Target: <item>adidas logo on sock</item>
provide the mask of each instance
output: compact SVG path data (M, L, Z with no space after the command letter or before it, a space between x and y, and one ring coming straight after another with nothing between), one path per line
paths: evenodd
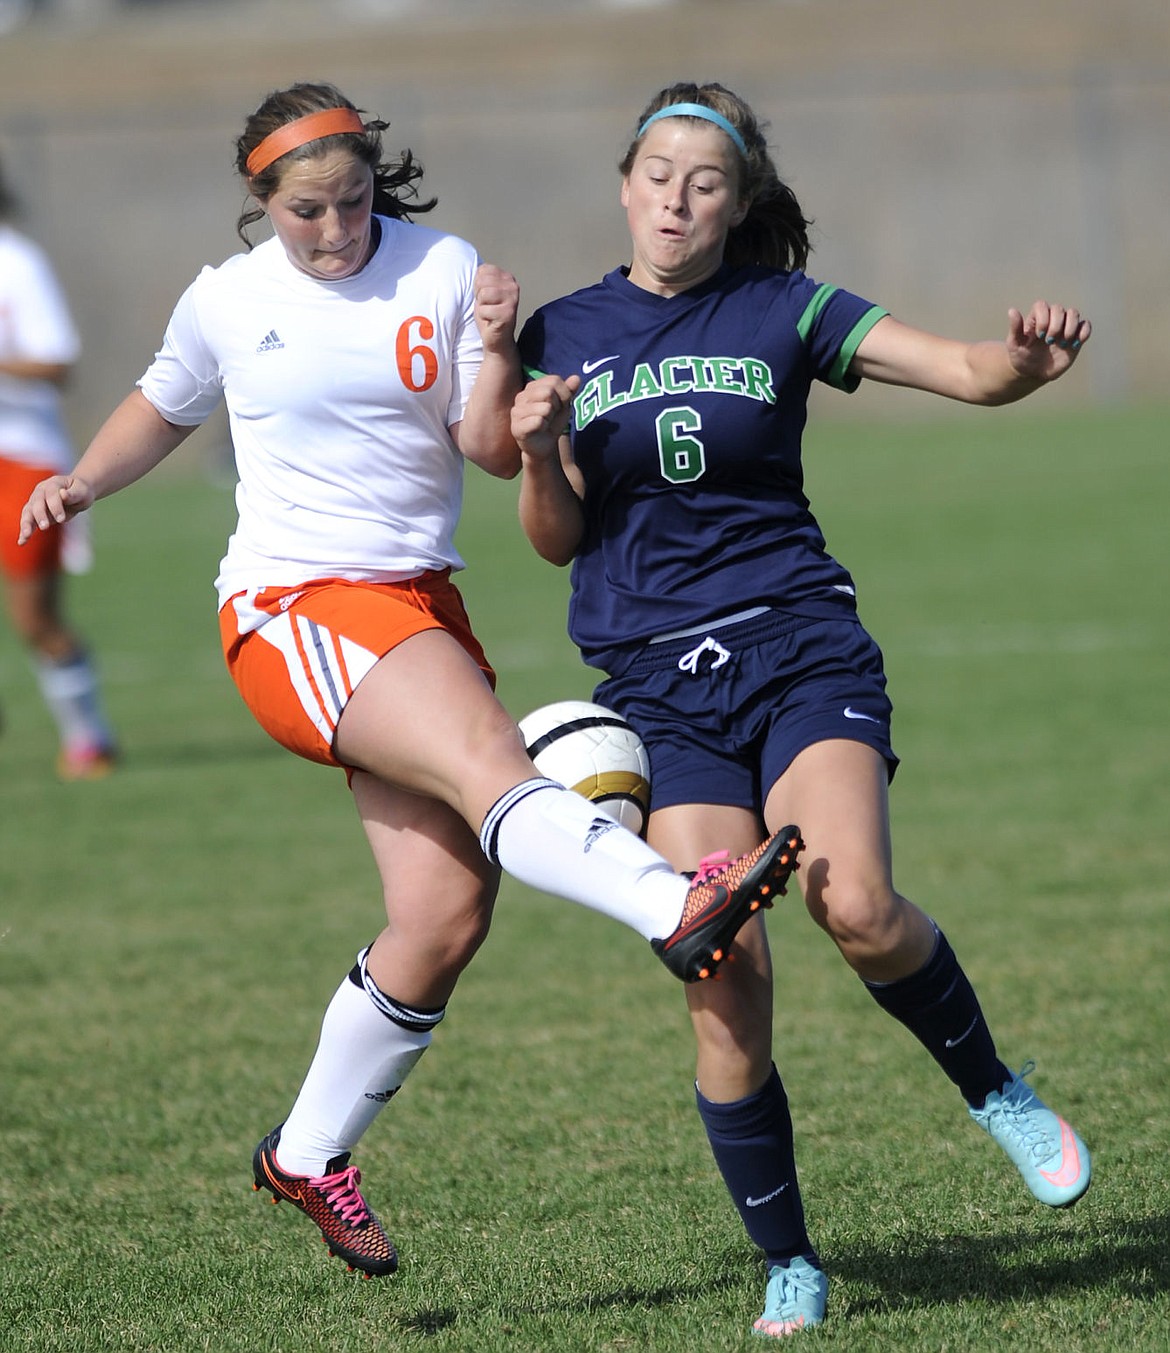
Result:
M284 344L279 338L275 330L271 330L262 340L256 349L257 353L272 351L283 348Z
M586 854L603 836L618 828L618 823L614 820L607 817L594 817L586 834L583 849Z

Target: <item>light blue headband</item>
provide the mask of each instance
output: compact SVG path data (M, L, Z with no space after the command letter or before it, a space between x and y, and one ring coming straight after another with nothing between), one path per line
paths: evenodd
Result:
M674 116L688 116L706 120L717 126L727 134L745 160L749 157L743 137L730 121L709 107L695 103L679 103L667 106L648 117L639 130L638 137L642 137L650 126L661 119Z

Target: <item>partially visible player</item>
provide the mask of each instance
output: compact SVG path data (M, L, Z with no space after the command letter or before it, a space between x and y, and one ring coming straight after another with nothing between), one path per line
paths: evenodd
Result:
M449 575L463 564L453 545L466 459L492 475L511 478L520 468L509 415L521 378L514 333L519 291L512 276L479 260L470 244L408 219L434 205L413 200L422 170L407 151L394 164L382 161L382 120L365 118L334 86L314 82L274 92L248 118L237 144L237 167L255 204L240 217L239 230L266 216L275 236L197 277L176 306L159 353L133 392L101 428L71 475L55 476L35 488L21 518L25 541L147 474L225 399L239 476L238 517L217 581L223 647L231 674L254 716L277 741L300 756L345 770L381 878L387 924L341 982L325 1015L318 1049L290 1114L255 1148L255 1184L297 1205L316 1222L333 1252L371 1276L393 1271L397 1253L360 1193L351 1150L427 1049L460 974L487 934L501 866L533 887L568 898L626 923L650 941L672 972L688 981L712 972L748 914L769 902L797 864L791 833L757 844L711 881L693 882L584 799L536 772L512 720L493 695L494 677ZM276 807L256 836L279 850L281 825Z
M587 662L608 674L593 698L623 715L643 738L652 762L649 841L679 868L699 870L754 841L768 823L799 820L807 843L805 905L880 1006L910 1028L958 1088L972 1116L1006 1151L1037 1198L1056 1208L1074 1203L1090 1184L1090 1160L1083 1143L1000 1059L975 993L938 925L893 887L886 792L896 766L881 652L859 621L853 579L829 554L802 488L801 439L813 380L850 392L865 378L986 406L1017 400L1065 374L1090 334L1090 324L1074 309L1039 301L1024 314L1011 309L1006 341L957 342L911 328L867 300L805 276L809 223L770 159L762 126L746 102L719 85L680 84L662 91L647 105L620 169L632 248L632 264L535 312L520 336L521 356L534 379L517 400L512 423L523 452L521 522L540 555L559 565L573 561L569 630ZM741 933L722 981L686 989L697 1042L697 1103L714 1155L749 1234L765 1253L769 1277L757 1334L781 1337L823 1321L829 1283L805 1225L786 1093L772 1059L773 974L764 927L753 919ZM847 1059L834 1053L832 1075L848 1077Z
M0 170L0 565L6 609L17 634L29 651L43 698L56 724L59 740L57 772L67 780L95 779L108 774L116 762L115 740L102 705L97 674L86 645L64 617L62 591L63 552L68 528L55 525L26 550L17 548L20 511L34 486L48 475L69 470L75 455L62 416L61 391L80 353L80 340L63 292L45 251L11 224L16 204Z

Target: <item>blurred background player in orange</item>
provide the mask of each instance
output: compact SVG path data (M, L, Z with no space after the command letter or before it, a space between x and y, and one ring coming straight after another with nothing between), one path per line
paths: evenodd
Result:
M72 475L55 475L34 488L21 520L25 541L147 474L225 400L238 472L238 519L217 578L222 639L229 669L253 715L280 744L309 760L344 768L381 880L387 924L342 980L325 1015L316 1054L290 1114L259 1143L253 1157L254 1182L310 1215L334 1254L371 1276L394 1271L397 1253L359 1191L350 1152L428 1047L460 974L487 935L501 867L531 886L588 906L637 930L676 976L688 981L710 975L747 916L781 890L796 861L790 832L758 844L712 879L693 882L583 798L537 773L513 721L493 694L494 676L449 575L463 563L454 546L466 459L497 478L516 475L521 458L510 431L511 406L522 380L514 333L519 294L514 277L479 260L469 243L409 219L435 204L414 200L422 170L407 150L393 164L381 161L383 121L366 118L331 84L299 84L266 97L237 141L237 168L254 203L239 218L239 232L266 216L275 236L201 273L181 297L154 363L93 439ZM279 814L260 831L279 848Z
M10 224L17 207L0 165L0 561L6 610L17 633L31 656L40 689L57 727L60 743L58 774L69 780L98 778L108 773L115 763L115 741L102 707L97 674L85 645L63 615L62 576L64 566L81 570L89 565L84 523L54 526L20 549L17 544L20 511L34 486L47 475L69 470L75 456L62 414L60 393L80 353L80 339L63 292L45 251Z

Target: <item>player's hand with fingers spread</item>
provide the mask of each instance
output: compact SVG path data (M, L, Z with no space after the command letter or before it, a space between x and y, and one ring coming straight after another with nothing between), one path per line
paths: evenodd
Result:
M519 284L514 276L493 264L483 263L478 268L474 280L475 318L486 350L490 352L509 351L514 347L514 336L519 304Z
M36 485L21 513L18 543L23 545L38 530L48 530L55 524L64 524L67 520L90 507L94 500L93 491L86 482L75 475L57 475L49 478Z
M1009 327L1006 344L1009 361L1017 374L1031 380L1046 382L1055 380L1069 369L1091 334L1091 324L1076 310L1037 299L1025 315L1015 308L1009 309Z
M513 405L511 420L512 435L524 454L539 459L556 457L559 438L567 429L571 414L573 397L581 385L580 377L575 374L567 378L551 375L541 377L522 389Z

